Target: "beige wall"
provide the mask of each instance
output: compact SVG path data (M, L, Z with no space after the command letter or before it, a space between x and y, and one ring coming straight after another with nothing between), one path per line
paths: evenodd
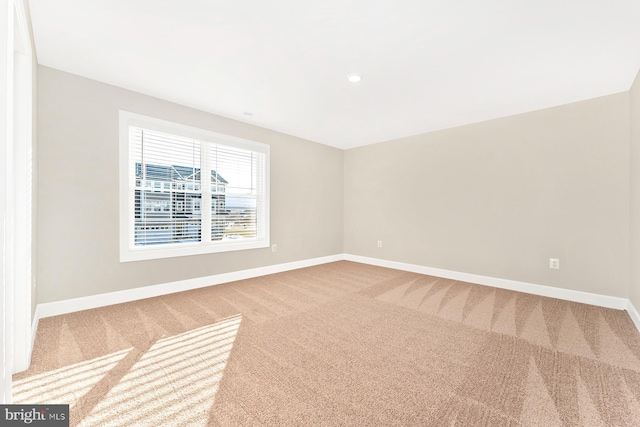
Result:
M577 103L345 151L344 218L344 247L346 253L476 274L628 298L629 267L629 93L622 93ZM548 269L549 257L560 258L561 270ZM383 248L376 248L376 240L383 240Z
M640 311L640 72L639 72L630 91L630 122L631 154L630 158L631 168L631 191L630 196L631 210L631 231L630 235L631 245L631 250L630 267L631 272L630 291L630 299L636 309Z
M631 297L636 307L640 305L640 267L631 270L632 283L630 296L629 260L639 254L632 242L640 242L640 228L632 219L640 209L640 188L631 185L640 173L640 150L633 150L630 165L629 131L631 127L634 148L638 148L640 89L638 81L630 92L355 149L342 151L40 66L38 70L38 175L38 302L42 303L342 253L346 253L622 297ZM265 249L127 263L118 261L118 109L126 110L271 144L272 213L271 241L278 244L278 253ZM561 270L549 270L548 258L561 258ZM630 226L633 231L631 252L629 248ZM383 240L383 248L376 248L376 240Z
M340 150L217 116L52 69L40 66L38 72L39 175L38 262L38 302L43 303L240 270L342 253L343 189L343 154ZM125 263L119 263L118 227L118 109L125 110L270 144L271 148L271 242L278 244L278 252L263 249Z

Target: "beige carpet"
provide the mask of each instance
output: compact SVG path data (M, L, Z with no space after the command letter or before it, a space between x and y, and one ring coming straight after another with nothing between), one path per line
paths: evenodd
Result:
M625 312L595 307L455 281L348 262L336 263L40 320L31 369L14 377L14 398L17 403L70 403L72 426L302 425L547 426L640 426L640 335Z

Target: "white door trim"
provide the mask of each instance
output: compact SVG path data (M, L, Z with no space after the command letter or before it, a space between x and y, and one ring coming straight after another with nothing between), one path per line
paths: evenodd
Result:
M1 335L0 360L2 368L0 379L0 400L4 403L11 403L11 382L13 353L12 349L13 323L13 274L12 252L13 244L13 213L7 204L12 197L13 190L12 183L12 172L9 168L13 163L12 141L13 135L12 128L13 124L12 105L13 42L14 6L13 1L4 2L0 10L0 65L0 159L0 164L4 170L0 174L0 245L2 252L2 268L1 273L2 285L0 307L1 311L0 316L2 324L0 330Z
M32 265L32 168L32 50L27 19L24 8L23 0L14 0L14 17L13 84L13 111L14 177L13 181L15 206L14 279L14 335L13 342L14 348L13 373L20 372L29 368L31 345L31 302L32 294L31 287Z
M32 332L31 319L31 272L32 249L31 244L32 208L32 51L24 0L12 0L2 3L4 7L0 7L0 48L0 162L3 170L0 177L0 221L0 245L2 249L2 281L0 315L2 324L0 328L1 338L0 360L2 367L0 379L0 403L11 403L11 377L13 373L28 368L30 356Z

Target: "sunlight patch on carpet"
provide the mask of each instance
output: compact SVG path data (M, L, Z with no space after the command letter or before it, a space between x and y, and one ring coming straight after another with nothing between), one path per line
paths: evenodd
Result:
M152 343L146 351L134 347L58 369L36 374L14 382L14 402L19 403L59 403L70 404L72 424L81 426L194 424L206 423L242 320L242 315L236 315L206 326L168 337L163 337Z
M52 403L68 404L87 393L119 363L133 348L129 348L100 357L85 361L61 368L33 375L20 380L13 380L13 403L47 404Z
M212 324L170 337L160 339L145 352L129 371L84 418L79 425L103 425L117 420L117 425L161 425L168 422L175 424L187 424L207 420L209 411L213 404L241 322L241 316L239 315Z

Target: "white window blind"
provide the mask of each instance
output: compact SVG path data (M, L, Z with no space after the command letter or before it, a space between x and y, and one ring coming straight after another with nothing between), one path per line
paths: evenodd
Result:
M269 212L268 179L269 150L267 145L179 125L130 113L121 112L121 261L127 261L212 252L269 247Z
M134 187L134 246L141 246L175 244L202 241L201 225L202 221L201 211L192 209L194 203L202 199L201 178L201 144L195 140L131 126L129 130L131 157L130 186Z

